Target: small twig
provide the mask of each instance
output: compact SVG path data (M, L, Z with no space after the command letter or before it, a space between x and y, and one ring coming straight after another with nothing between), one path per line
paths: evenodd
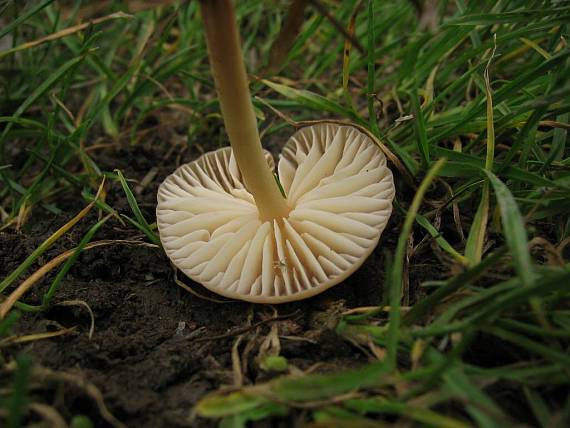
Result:
M199 338L195 339L195 342L199 342L216 340L223 339L231 337L245 333L255 329L260 326L272 322L290 318L297 316L301 312L298 310L293 313L274 317L263 320L246 327L239 328L224 334L206 337Z
M206 300L215 303L219 304L236 303L240 302L236 300L221 300L205 296L195 291L189 286L183 282L178 278L178 270L173 264L172 266L174 273L174 280L176 284L199 299Z
M77 328L75 327L63 329L53 332L36 333L27 335L19 336L10 336L0 340L0 347L4 347L16 344L31 342L39 340L43 340L61 336L76 332Z

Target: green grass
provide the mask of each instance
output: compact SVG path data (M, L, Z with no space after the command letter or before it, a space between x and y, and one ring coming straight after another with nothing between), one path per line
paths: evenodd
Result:
M302 407L317 427L384 427L396 421L411 421L414 426L494 428L513 425L519 416L538 427L570 425L570 400L560 399L560 391L570 388L570 268L566 244L570 238L570 34L570 7L564 1L438 1L433 30L424 28L412 1L342 1L322 1L338 22L347 27L359 2L353 32L367 52L351 48L349 61L343 61L344 39L330 22L309 6L306 21L278 76L261 76L251 85L259 118L272 116L268 104L296 121L325 118L350 120L374 133L396 155L405 171L396 171L398 184L397 209L400 213L398 246L386 249L391 255L385 283L385 302L369 302L378 309L339 317L335 333L351 342L378 349L387 356L356 370L299 377L287 375L228 394L220 393L204 398L194 410L200 416L219 419L222 427L245 427L247 422L281 416ZM86 148L95 139L129 145L139 145L147 116L174 108L187 112L187 145L191 145L208 131L209 120L218 113L196 1L180 2L131 14L120 14L76 32L28 48L24 44L77 25L82 2L35 2L8 1L0 4L4 53L0 52L0 231L26 227L27 213L50 213L68 221L77 213L66 211L60 201L67 196L91 204L103 176L122 192L131 211L119 214L151 243L159 243L153 224L144 216L122 171L104 171ZM286 1L262 8L259 1L238 1L240 26L253 75L262 71L286 14ZM17 426L26 406L27 361L21 358L14 373L12 399L3 403L12 413L7 426ZM18 303L20 310L44 310L57 295L57 286L90 239L105 225L107 217L91 226L46 293L41 308ZM439 257L441 276L412 278L411 310L401 306L405 276L435 253ZM479 364L470 349L483 340L509 350L509 359L498 355L494 366ZM3 297L53 241L45 241L22 265L0 282ZM562 263L547 263L528 248L532 238L542 238L552 245ZM511 414L495 391L505 386L519 395L525 416ZM270 119L262 124L267 138L279 132L287 125ZM114 217L118 210L100 198L95 207ZM102 11L104 16L122 10L118 0ZM12 154L15 144L25 148L16 160ZM402 172L413 176L417 189L404 180ZM410 236L417 248L409 254ZM381 309L390 306L388 318Z

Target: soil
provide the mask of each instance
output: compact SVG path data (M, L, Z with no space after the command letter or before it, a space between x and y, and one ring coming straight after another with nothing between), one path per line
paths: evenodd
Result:
M281 346L280 355L285 356L291 365L301 370L327 371L362 365L368 356L334 333L334 317L347 308L381 304L385 260L384 249L394 250L401 220L396 213L392 218L376 250L358 271L345 282L314 298L290 304L267 306L228 301L218 303L192 295L175 283L173 269L160 249L143 246L118 244L86 250L62 282L50 310L42 313L24 313L13 334L27 334L76 327L71 334L11 347L6 351L10 358L21 352L30 355L35 363L58 373L65 372L94 385L102 394L109 411L127 427L190 427L215 426L215 421L195 418L191 414L193 405L207 393L235 382L231 353L232 347L241 336L241 341L237 349L242 357L244 384L259 382L276 375L262 371L256 362L259 347L273 326L277 328ZM149 171L158 164L157 176L136 196L149 223L154 221L155 197L158 184L180 163L195 159L203 149L200 145L168 147L160 141L172 141L172 135L158 135L153 140L135 145L124 144L90 153L102 171L121 169L127 178L140 182ZM45 239L83 207L85 202L67 197L51 201L64 211L64 215L48 215L37 207L22 232L0 233L0 277L6 276ZM111 426L84 384L54 379L32 386L33 397L57 409L68 420L75 415L85 414L99 427ZM38 259L29 273L62 252L74 247L97 218L98 213L93 212ZM142 235L134 228L111 219L93 239L141 239ZM107 203L124 215L132 215L118 182L108 186ZM22 299L29 304L39 303L55 274L56 269ZM289 427L299 424L305 414L301 411L271 425ZM438 260L426 260L422 267L432 278L442 274ZM85 305L62 306L56 303L84 301L94 314L95 324L93 337L88 336L91 319ZM209 298L220 299L187 278L180 278L195 291ZM411 283L411 295L415 294L417 283Z

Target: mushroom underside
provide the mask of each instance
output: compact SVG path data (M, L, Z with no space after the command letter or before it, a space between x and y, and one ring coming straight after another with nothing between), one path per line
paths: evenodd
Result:
M278 303L302 299L317 294L342 281L359 268L376 246L391 213L394 188L392 173L386 166L386 157L368 136L353 127L330 124L320 124L298 130L289 140L281 153L277 167L278 175L290 211L287 217L262 222L253 198L244 185L230 147L211 152L179 168L163 182L158 191L157 222L163 247L173 263L189 277L216 293L232 298L261 303ZM271 154L265 153L269 164L273 170Z

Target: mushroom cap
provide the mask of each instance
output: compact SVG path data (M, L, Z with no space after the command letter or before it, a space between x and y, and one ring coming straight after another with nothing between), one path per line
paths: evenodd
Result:
M365 134L354 127L334 124L319 124L300 129L289 140L281 153L278 164L278 176L291 210L288 217L265 222L260 219L253 197L245 187L230 147L207 153L196 160L180 167L161 184L158 191L157 224L164 249L174 264L190 278L218 294L231 298L260 303L281 303L307 298L338 284L358 269L375 248L391 214L395 191L392 173L386 166L386 158L378 146ZM274 168L272 156L265 152L270 168Z

